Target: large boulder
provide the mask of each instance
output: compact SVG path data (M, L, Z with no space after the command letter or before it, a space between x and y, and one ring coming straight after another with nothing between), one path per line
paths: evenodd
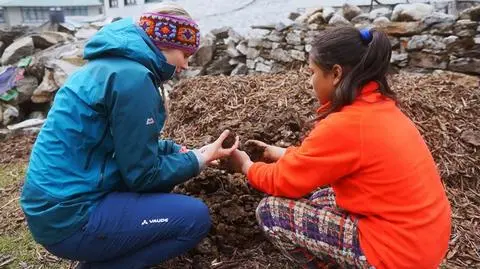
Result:
M256 63L255 71L257 72L264 73L271 73L273 68L272 64L267 63L263 62L260 62Z
M392 52L392 53L390 62L395 65L399 66L400 67L404 67L408 65L408 54L406 53L399 53L395 51Z
M374 20L380 17L384 17L388 18L391 16L392 12L392 10L388 8L382 7L384 8L379 8L372 10L369 14L369 16L370 20Z
M2 65L6 65L13 64L17 62L24 57L32 55L34 52L34 45L33 41L31 37L26 37L18 39L9 46L6 48L2 56L1 61Z
M228 33L228 39L232 41L237 44L241 41L244 40L244 37L240 34L234 30L232 29L230 29Z
M81 28L75 33L75 37L80 40L87 40L94 36L98 31L98 29L94 28Z
M212 62L206 69L206 74L211 75L219 75L223 74L228 75L232 72L235 67L230 64L230 57L226 56L217 59Z
M290 53L291 58L295 60L304 62L307 59L306 54L304 51L296 50L291 50Z
M69 62L75 65L81 66L81 65L85 64L85 60L83 58L84 47L86 42L84 41L77 41L75 42L55 45L37 53L33 56L34 60L31 64L40 64L44 65L50 61L57 59L61 59Z
M369 14L361 14L355 17L351 20L351 23L355 24L359 24L366 23L366 24L370 23L370 18Z
M236 49L236 45L234 41L230 40L228 40L227 44L227 48L226 52L230 57L235 58L241 56L241 53Z
M350 21L354 18L362 14L362 11L358 6L345 3L342 8L344 18L345 18Z
M336 12L334 8L330 7L325 7L323 10L322 14L325 22L328 23L335 13Z
M391 45L392 49L396 49L399 48L400 44L399 38L391 36L388 37Z
M289 53L286 50L279 48L275 49L273 49L270 54L270 58L277 61L284 62L289 63L287 62L292 62L292 58L291 58Z
M421 51L423 52L413 52L409 54L410 61L410 65L412 66L424 68L429 69L447 69L448 59L447 55L438 55L425 52Z
M57 44L65 42L72 39L73 38L69 35L65 33L59 32L53 32L47 31L39 34L35 34L31 36L34 44L34 47L42 50Z
M10 105L5 105L3 109L3 120L2 122L4 126L6 126L17 121L20 115L19 110L17 107Z
M296 30L287 34L286 38L287 44L294 45L301 45L302 43L303 36L303 32L298 30Z
M476 31L479 24L475 21L467 20L459 20L454 24L453 29L455 35L462 37L472 37L476 35Z
M380 23L375 23L378 29L388 34L388 35L397 36L409 36L418 34L422 32L425 28L425 26L420 22L392 22L390 23L386 23L378 24ZM384 18L382 17L378 18L377 19L377 20L381 18Z
M468 19L474 21L480 21L480 5L476 5L476 6L469 8L461 12L459 16L460 19Z
M301 14L297 12L291 12L288 17L290 20L295 21L299 16L300 18Z
M276 42L282 42L285 40L285 36L282 33L275 30L274 30L266 37L269 41ZM257 47L261 45L262 41L261 39L256 39L254 38L249 40L249 47ZM255 41L259 42L257 43L259 44L255 45Z
M307 21L309 25L314 24L324 24L326 23L326 19L325 21L323 14L324 13L318 12L309 17L308 21Z
M443 41L443 38L439 36L425 35L414 35L409 41L406 47L407 51L419 51L425 49L431 50L436 52L437 53L441 52L446 50L447 46L446 45Z
M468 73L480 75L480 59L472 58L456 58L452 56L449 63L448 68L453 71L465 73Z
M430 34L447 36L453 34L453 24L454 26L456 20L455 16L443 13L438 12L434 12L423 19L422 22L425 26L425 27L430 28L429 32Z
M260 56L261 51L257 49L252 47L249 47L247 51L247 55L246 53L247 59L254 59Z
M455 16L452 15L439 12L435 12L425 16L422 20L423 24L427 27L430 27L434 25L444 23L448 23L452 25L454 24L456 20Z
M388 17L380 17L376 18L373 22L374 25L379 26L385 26L391 23L390 19L386 18Z
M44 77L41 84L35 89L31 98L32 103L47 103L53 100L54 92L58 89L58 85L55 82L54 77L54 73L51 69L47 69L46 68Z
M248 69L247 65L243 63L239 63L231 73L230 75L247 75L248 73Z
M246 55L248 51L248 43L245 39L244 41L241 41L236 47L236 48L241 54Z
M460 37L451 35L453 36L444 37L443 41L446 45L449 54L455 56L462 58L474 57L475 58L480 58L480 44L477 44L473 38L469 37Z
M7 46L14 42L14 40L15 40L28 32L28 26L13 26L15 27L7 28L0 28L0 41L7 45Z
M211 33L218 39L223 39L228 38L230 30L233 28L225 26L224 27L218 28L211 30Z
M17 101L16 99L16 104L20 104L30 100L33 94L33 93L38 86L38 81L36 77L29 76L25 76L24 78L16 82L16 87L18 94Z
M68 61L56 59L55 59L46 63L46 67L52 70L53 70L53 79L57 87L62 87L68 78L70 76L80 68L80 66L73 64Z
M342 25L351 25L350 21L349 21L339 13L335 13L329 21L329 25L339 26Z
M393 11L391 21L419 21L426 17L434 12L434 7L430 5L422 3L416 3L412 4L399 4L395 7Z
M308 8L305 12L295 19L295 22L300 23L306 23L311 16L317 13L321 13L323 12L323 8L322 7L318 7L316 8Z
M215 37L211 35L208 35L201 39L201 44L199 48L195 54L193 55L192 60L193 63L198 66L205 66L212 61L215 51L216 47L215 42L216 41Z

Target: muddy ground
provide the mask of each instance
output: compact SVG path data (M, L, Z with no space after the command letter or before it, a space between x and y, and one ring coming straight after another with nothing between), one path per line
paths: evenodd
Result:
M439 166L453 209L453 229L450 249L443 268L480 268L480 90L477 78L446 73L433 75L405 74L394 75L391 80L394 89L398 94L402 109L412 118L426 140ZM169 119L163 135L192 148L201 146L213 140L224 129L230 129L240 135L242 142L251 139L258 139L275 145L286 146L298 144L307 133L315 116L315 109L318 105L313 97L308 81L308 74L304 71L285 74L238 77L201 77L181 82L171 94ZM174 192L192 195L204 199L211 211L214 225L207 239L191 252L157 267L163 268L295 268L272 247L262 235L255 219L255 208L263 195L249 187L242 175L228 173L223 169L209 168L197 177L176 188ZM14 235L26 226L17 202L22 176L21 171L7 174L18 180L0 187L0 234ZM29 261L21 261L25 258L14 251L0 254L0 264L13 258L8 264L13 268L37 268L39 264L46 268L68 268L69 264L58 260L34 244L28 244ZM34 137L23 136L1 140L0 167L25 166Z

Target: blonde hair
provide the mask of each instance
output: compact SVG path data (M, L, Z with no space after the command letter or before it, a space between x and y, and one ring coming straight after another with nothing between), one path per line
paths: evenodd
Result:
M177 4L172 2L165 2L153 6L152 8L149 8L149 12L153 12L158 13L172 15L178 16L190 19L192 19L191 15L187 12L184 8Z
M157 4L149 7L147 11L150 12L158 13L177 16L182 17L188 19L193 19L191 15L181 6L175 3L171 2L162 2L164 3ZM160 87L160 92L163 98L163 103L165 111L165 119L164 126L168 125L169 115L169 104L168 106L169 101L168 94L165 90L163 84Z

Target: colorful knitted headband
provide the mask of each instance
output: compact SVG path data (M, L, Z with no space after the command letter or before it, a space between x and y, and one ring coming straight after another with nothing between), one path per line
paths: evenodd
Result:
M198 25L193 20L177 16L158 13L144 13L140 18L139 25L147 34L150 37L157 47L162 48L172 48L181 50L190 54L194 54L200 45L200 33Z

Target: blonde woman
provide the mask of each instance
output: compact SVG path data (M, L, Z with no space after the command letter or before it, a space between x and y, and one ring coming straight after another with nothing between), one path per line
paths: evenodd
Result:
M162 96L158 88L176 72L180 72L188 67L188 58L198 49L200 36L198 26L184 9L172 4L165 4L152 12L144 13L138 22L128 19L119 20L103 28L85 46L84 58L90 62L73 75L57 93L51 110L33 148L21 199L21 204L34 239L52 253L60 257L81 262L80 268L142 268L157 264L181 254L194 247L209 231L211 224L208 207L199 200L186 196L169 193L175 186L198 174L205 165L216 159L228 156L238 146L238 142L230 149L222 149L221 144L229 132L224 132L215 142L204 147L200 150L189 150L176 144L172 141L158 140L158 135L163 126L166 117Z

